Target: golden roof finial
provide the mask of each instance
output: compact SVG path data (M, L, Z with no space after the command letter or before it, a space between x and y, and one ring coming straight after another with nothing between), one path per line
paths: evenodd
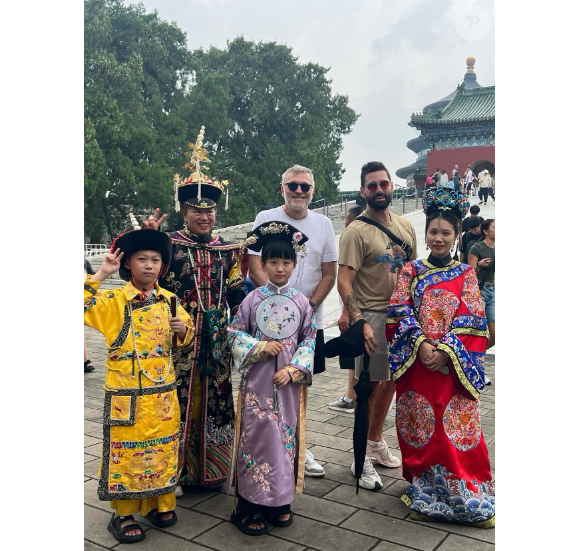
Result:
M476 61L474 57L469 57L466 59L467 67L467 72L474 72L474 68L475 62Z

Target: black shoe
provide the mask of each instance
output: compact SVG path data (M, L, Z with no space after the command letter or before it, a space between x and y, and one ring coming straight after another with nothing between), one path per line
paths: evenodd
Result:
M113 515L107 527L108 531L113 535L118 542L123 543L131 543L141 541L145 539L146 535L142 527L136 523L132 523L122 527L119 525L126 520L134 521L133 515L124 517L116 516L114 512ZM126 532L139 529L142 533L130 536L126 535Z
M84 372L90 372L94 370L95 368L90 359L89 359L85 361L84 362Z

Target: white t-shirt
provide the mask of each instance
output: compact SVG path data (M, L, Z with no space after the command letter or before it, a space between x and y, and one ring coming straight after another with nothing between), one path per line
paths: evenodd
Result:
M469 169L467 173L467 182L470 183L473 181L473 172Z
M253 225L253 229L266 222L278 221L290 224L295 227L309 238L305 244L308 249L308 253L305 260L300 283L296 282L298 271L298 264L289 281L290 286L297 289L310 299L322 278L322 263L337 261L338 257L335 240L334 230L330 219L323 215L309 210L307 216L301 220L296 220L290 217L284 212L283 207L278 207L273 209L262 211L257 215ZM323 329L323 302L319 306L316 316L316 324L319 329ZM259 255L261 254L248 250L249 254Z

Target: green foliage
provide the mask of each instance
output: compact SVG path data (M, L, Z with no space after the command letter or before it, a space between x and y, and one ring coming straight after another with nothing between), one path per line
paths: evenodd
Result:
M107 190L112 192L107 202L115 235L127 227L127 212L148 211L157 206L166 211L170 209L172 194L172 175L183 164L182 151L187 142L187 123L180 117L178 107L187 95L185 84L192 76L192 55L187 48L185 34L174 25L160 20L156 12L146 13L142 5L125 7L120 0L85 0L85 233L94 243L102 240L105 222L102 200Z
M254 216L254 204L281 204L279 185L283 172L292 165L299 164L311 168L315 174L316 198L336 199L338 185L344 170L338 160L342 147L342 136L350 132L358 116L348 105L348 97L332 94L327 69L313 63L300 64L288 46L275 43L255 43L239 37L228 43L227 51L213 48L194 51L194 65L200 85L212 75L220 76L226 85L230 101L227 107L227 117L231 122L226 133L220 132L213 140L211 134L205 134L214 149L212 168L217 178L230 180L230 210L221 217L222 224L235 224L250 221ZM195 87L191 91L191 97L204 91Z
M107 190L113 192L107 201L114 234L126 228L127 212L150 212L156 207L170 214L169 227L179 224L179 217L173 210L173 173L178 172L184 177L188 141L194 141L202 125L206 125L205 146L210 152L209 176L230 181L230 210L223 212L223 199L219 208L219 218L221 226L251 221L254 216L254 206L281 202L279 184L282 173L293 164L302 164L314 170L317 197L336 198L338 184L344 171L338 160L342 147L342 137L350 132L358 116L348 105L348 97L332 94L328 70L314 63L300 64L288 46L275 43L255 43L239 37L228 43L227 49L187 50L185 34L175 25L160 20L157 12L147 13L142 5L124 6L122 0L85 0L85 233L93 242L102 240L105 224L102 200Z

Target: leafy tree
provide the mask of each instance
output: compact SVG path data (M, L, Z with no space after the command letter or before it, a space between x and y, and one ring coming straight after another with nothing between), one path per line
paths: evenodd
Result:
M206 146L211 153L210 177L230 180L230 211L219 210L220 226L245 222L254 218L254 206L281 202L278 183L284 170L295 163L310 167L315 173L317 197L335 198L343 169L338 160L342 147L342 137L350 132L358 116L348 105L347 96L333 95L327 69L313 63L300 64L289 46L275 43L250 42L241 37L229 42L226 49L187 50L185 35L176 25L160 20L156 11L148 14L142 5L123 6L123 0L85 0L85 234L94 242L101 242L105 227L102 201L106 191L112 191L108 203L114 234L127 228L127 212L148 212L156 206L169 213L169 227L179 224L179 217L173 210L173 173L178 172L184 177L188 141L194 141L202 125L206 126Z
M94 243L102 240L105 219L102 204L106 191L112 191L108 202L114 234L126 228L128 211L150 210L155 204L167 211L171 203L173 173L182 163L182 150L187 141L187 125L176 109L187 93L187 85L192 77L192 56L186 45L186 35L176 26L159 19L157 12L146 13L143 6L124 6L122 0L85 0L85 233Z
M224 118L212 141L209 124L207 137L215 153L212 164L213 176L231 181L230 211L223 215L222 224L242 223L253 219L255 204L280 204L279 184L282 173L295 163L310 167L315 175L316 197L336 198L338 185L344 170L338 160L342 147L342 136L350 132L358 116L348 105L348 97L341 95L333 95L327 69L313 63L300 64L289 46L273 43L256 43L239 37L228 43L226 51L213 47L206 51L202 49L194 51L194 64L198 85L189 93L192 99L204 94L203 85L213 76L219 76L227 87L229 102L227 114L230 124ZM202 111L195 117L201 124ZM225 98L219 102L221 112Z

